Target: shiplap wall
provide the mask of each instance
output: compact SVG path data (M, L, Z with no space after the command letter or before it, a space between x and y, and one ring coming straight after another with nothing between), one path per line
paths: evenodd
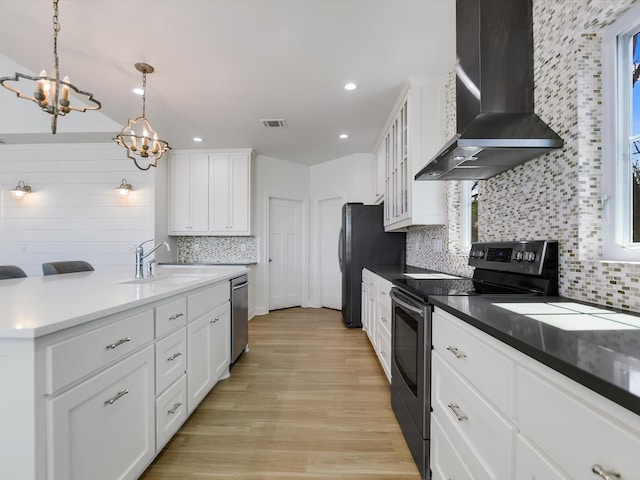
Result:
M133 270L135 244L154 237L154 170L140 171L126 158L124 150L114 143L92 144L0 145L0 264L15 264L24 269L28 275L42 275L42 262L81 259L90 262L97 269L127 266ZM9 191L22 179L34 191L22 201L14 200ZM127 199L119 199L114 191L123 178L133 185L133 190Z

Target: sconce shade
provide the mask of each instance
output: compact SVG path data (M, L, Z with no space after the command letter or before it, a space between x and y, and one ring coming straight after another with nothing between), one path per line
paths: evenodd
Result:
M15 188L10 191L11 195L17 200L22 200L27 194L31 193L32 190L30 186L26 185L25 185L24 181L20 180L16 186Z
M128 197L133 188L131 184L127 183L127 180L123 178L121 184L116 189L117 194L120 198L124 199Z

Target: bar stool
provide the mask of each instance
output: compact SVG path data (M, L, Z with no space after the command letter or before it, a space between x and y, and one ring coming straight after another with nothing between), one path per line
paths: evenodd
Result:
M0 268L0 280L6 279L19 278L23 278L27 277L26 273L20 268L16 266L12 265L2 265Z
M50 275L63 274L87 271L95 271L92 265L85 261L79 260L69 261L47 262L42 264L43 274L44 276Z

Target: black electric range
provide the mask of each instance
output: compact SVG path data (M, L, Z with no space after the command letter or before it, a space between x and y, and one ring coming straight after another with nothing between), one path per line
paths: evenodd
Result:
M469 254L469 265L475 267L472 278L463 278L437 272L426 273L415 278L408 277L395 279L390 294L392 301L392 351L391 370L392 374L391 397L392 408L423 479L428 480L430 476L429 442L431 393L430 389L431 369L431 313L433 308L428 297L438 296L503 295L521 296L526 295L558 295L558 243L554 241L536 241L474 243Z

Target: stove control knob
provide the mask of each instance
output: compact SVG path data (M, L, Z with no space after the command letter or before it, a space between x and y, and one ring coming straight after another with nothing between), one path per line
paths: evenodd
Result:
M533 262L536 258L536 253L533 251L526 251L524 255L524 259L528 262Z
M475 253L477 254L477 258L481 259L484 258L485 254L486 253L482 250L479 250Z
M517 251L516 253L515 251L514 257L513 257L516 262L520 262L524 259L523 258L524 255L522 251Z

